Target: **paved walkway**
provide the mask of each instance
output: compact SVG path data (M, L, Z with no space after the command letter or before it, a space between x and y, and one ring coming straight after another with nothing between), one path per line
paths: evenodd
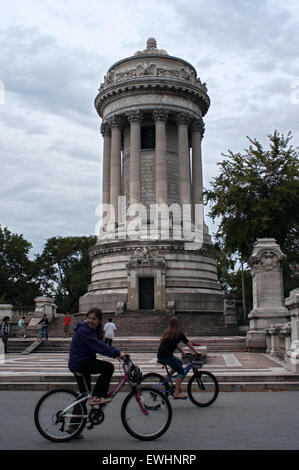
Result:
M205 368L216 374L227 373L241 373L248 374L252 373L271 374L290 373L285 368L282 362L274 359L265 354L257 353L238 352L230 353L210 352L204 367ZM29 355L16 354L12 353L6 355L4 360L0 365L0 377L6 377L18 375L39 375L68 374L69 372L67 365L68 359L68 353L36 353ZM141 353L131 353L131 357L134 363L140 365L145 373L151 371L161 372L162 368L157 362L155 354L151 353ZM117 371L119 365L119 361L108 358L104 359L114 363Z

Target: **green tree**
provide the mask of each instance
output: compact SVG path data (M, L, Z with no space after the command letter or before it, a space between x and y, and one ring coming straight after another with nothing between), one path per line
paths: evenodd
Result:
M91 264L88 253L90 247L95 245L96 237L83 237L55 237L48 239L41 255L36 258L36 262L39 268L41 285L44 294L52 296L54 298L59 312L67 312L74 313L78 312L79 302L79 297L86 293L89 282L90 284L91 268Z
M35 262L29 259L29 254L32 244L24 239L22 235L14 234L9 231L7 227L2 228L0 225L0 296L1 302L10 303L17 307L34 305L34 298L40 294L39 283L37 279L37 272Z
M246 261L252 253L253 245L257 239L266 237L275 238L282 250L287 256L284 272L285 276L285 284L292 286L298 282L294 268L298 263L298 242L299 222L298 217L299 195L299 169L298 148L293 148L290 144L292 137L290 132L285 136L277 131L267 136L269 141L269 148L265 150L257 140L248 138L250 145L243 154L230 151L226 154L222 154L225 158L219 164L221 173L211 181L211 189L204 191L204 202L209 204L211 208L209 214L213 221L219 220L219 224L216 234L216 241L221 249L228 258L236 258Z

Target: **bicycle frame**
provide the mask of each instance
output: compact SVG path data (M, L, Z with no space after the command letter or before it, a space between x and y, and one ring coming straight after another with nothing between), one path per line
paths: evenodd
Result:
M174 387L173 380L174 379L176 379L178 375L176 373L172 375L171 376L168 372L168 368L166 368L171 366L164 365L164 366L166 369L167 373L167 377L153 387L159 389L161 386L167 383L170 383L172 387L173 385ZM192 362L188 363L184 369L184 374L183 381L189 372L193 367Z
M111 398L111 400L116 396L123 386L128 382L131 386L132 391L134 390L136 395L136 399L141 410L145 415L149 415L149 413L143 405L142 394L141 390L139 385L134 385L130 383L129 377L128 373L125 373L124 377L122 377L120 381L108 394L108 398ZM68 406L63 410L61 414L65 417L76 418L88 418L88 414L86 415L75 414L67 415L68 410L73 407L79 404L88 400L92 396L88 389L85 378L83 375L84 386L85 384L86 395L80 399L80 397L74 401Z

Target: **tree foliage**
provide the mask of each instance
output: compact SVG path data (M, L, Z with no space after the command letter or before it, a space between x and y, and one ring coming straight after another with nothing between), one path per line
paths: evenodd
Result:
M298 218L299 196L299 154L297 148L293 148L290 142L292 138L290 131L286 136L276 131L268 136L269 144L269 149L264 149L257 140L247 137L250 143L249 148L242 153L234 153L230 151L226 154L222 154L224 158L222 162L218 163L220 167L220 175L212 179L211 189L204 191L204 202L209 204L211 208L209 215L213 221L218 220L219 224L216 234L216 241L223 252L230 259L235 256L247 261L253 250L253 245L258 238L275 238L282 250L286 254L290 280L295 274L293 267L298 265L298 242L299 222Z
M248 138L251 144L244 154L229 151L228 155L222 154L226 158L218 164L221 168L219 176L212 179L211 189L204 192L205 202L211 203L212 207L209 214L213 220L219 217L220 222L216 237L221 246L230 254L239 253L243 259L247 259L251 254L253 245L257 238L274 237L282 250L293 231L293 238L298 238L299 167L298 150L293 148L289 143L292 137L289 132L286 138L275 131L273 135L268 135L271 147L266 151L257 140Z
M53 296L59 312L68 312L73 313L78 312L78 307L79 297L85 294L90 281L91 271L91 265L88 253L89 248L95 244L96 237L91 236L89 237L84 236L80 237L55 237L48 239L41 255L37 257L36 262L40 275L40 281L44 294Z
M14 234L9 231L7 227L2 228L0 225L0 295L1 303L10 303L15 306L27 306L34 305L34 298L40 294L39 283L36 278L37 274L35 262L29 259L29 254L32 244L24 239L22 235Z

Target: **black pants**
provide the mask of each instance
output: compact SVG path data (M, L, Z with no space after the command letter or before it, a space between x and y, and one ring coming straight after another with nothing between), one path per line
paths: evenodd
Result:
M7 353L7 347L8 339L8 335L4 335L3 337L2 335L2 340L4 344L4 353Z
M109 387L110 383L114 370L114 365L109 362L95 359L90 359L83 367L78 370L78 372L83 373L88 387L88 390L91 391L91 374L101 374L98 378L93 391L93 396L100 397L107 397ZM80 393L86 392L84 384L83 377L75 375L78 385Z
M112 339L108 338L105 337L105 344L108 344L110 347L112 344Z

